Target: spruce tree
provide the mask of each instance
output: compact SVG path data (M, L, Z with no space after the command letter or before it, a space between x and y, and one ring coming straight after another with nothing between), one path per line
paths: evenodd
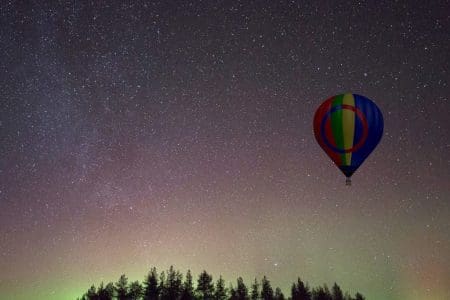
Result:
M214 292L214 286L212 282L212 276L210 275L205 271L203 271L199 276L196 291L198 296L200 300L208 300L212 299Z
M227 299L227 291L225 287L225 282L222 277L223 276L220 276L216 283L216 285L214 293L214 299L217 300L223 300Z
M167 271L167 275L163 290L161 291L160 296L161 300L170 300L177 299L181 296L182 288L182 276L179 272L174 270L173 266L170 266L169 270Z
M238 300L247 300L249 299L248 294L248 290L241 276L237 279L237 283L236 294Z
M117 300L127 300L128 292L128 278L127 278L124 273L123 275L121 275L118 281L117 283L116 281L116 286Z
M262 280L262 282L261 287L262 285L261 292L261 299L264 300L273 300L274 298L273 290L271 286L270 281L264 276Z
M114 296L114 287L113 283L109 283L105 286L103 285L103 281L98 289L98 299L101 300L112 300Z
M296 284L295 282L292 286L291 291L291 299L294 300L311 300L311 293L309 289L309 286L304 284L302 280L299 277Z
M360 293L356 293L355 298L355 300L365 300L364 296L361 294Z
M332 297L329 291L327 286L326 285L323 287L319 287L315 289L313 289L312 296L312 300L332 300Z
M192 300L194 299L194 295L193 280L190 270L187 271L187 272L185 281L183 285L182 294L180 299L183 300Z
M143 288L141 284L137 281L135 281L130 284L127 300L140 300L143 294Z
M284 295L279 287L277 287L275 291L274 299L277 300L285 300L285 299Z
M251 300L258 300L259 298L259 285L257 279L255 278L251 288L251 292L250 296Z
M335 283L334 284L332 288L332 299L335 300L344 300L343 292L342 291L339 286Z
M229 290L230 292L230 296L229 300L237 300L238 298L236 289L234 289L234 287L230 284Z
M159 277L158 294L158 299L159 299L166 293L165 288L166 290L166 278L165 271L162 271Z
M300 297L298 289L296 283L294 282L291 287L291 300L303 300Z
M144 282L144 293L143 300L158 300L158 274L155 267L154 266L148 274Z
M98 300L98 297L97 290L93 284L89 289L85 295L88 300Z

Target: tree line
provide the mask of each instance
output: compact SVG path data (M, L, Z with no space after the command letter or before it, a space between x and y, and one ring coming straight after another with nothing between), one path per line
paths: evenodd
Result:
M299 278L292 284L289 297L286 297L278 287L273 289L270 282L265 275L260 282L256 278L248 288L241 277L238 277L235 285L230 284L227 288L225 282L221 275L214 283L212 275L204 271L199 275L195 286L191 272L188 270L183 281L183 275L171 266L169 270L158 273L155 267L151 269L145 278L142 284L138 281L129 282L125 275L121 275L118 281L114 283L111 282L106 284L102 283L96 288L93 284L81 298L77 298L77 300L110 300L114 299L121 300L284 300L288 299L295 300L366 300L359 292L354 297L342 291L335 282L331 290L325 285L311 288Z

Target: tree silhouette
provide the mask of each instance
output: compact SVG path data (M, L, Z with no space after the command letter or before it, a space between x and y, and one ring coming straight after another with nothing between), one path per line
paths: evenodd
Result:
M103 284L103 282L102 282L99 287L97 292L98 298L96 299L101 300L112 300L114 296L114 286L112 282L108 283L105 287Z
M248 290L241 276L237 279L237 283L236 294L238 300L247 300L249 299L248 294Z
M261 295L261 299L266 300L273 300L274 298L273 290L271 286L270 281L264 276L262 280L261 287L262 285Z
M213 298L214 290L214 286L212 282L212 276L210 275L205 271L204 271L199 275L196 292L199 298L199 299L208 300Z
M312 296L312 300L332 300L332 297L327 286L325 284L324 287L319 287L315 289L313 289Z
M182 288L182 276L180 272L174 270L173 266L171 266L169 270L167 272L167 277L163 288L160 293L160 299L163 300L170 300L177 299L181 296Z
M222 277L223 276L220 276L216 283L216 286L214 294L214 299L217 300L223 300L227 299L227 291L225 287L225 282Z
M230 296L229 300L237 300L237 298L238 298L236 289L234 289L234 287L230 284L229 290L230 292Z
M225 282L221 275L214 286L212 275L208 274L206 270L201 272L198 278L196 287L194 285L193 278L190 270L187 271L184 283L182 274L171 266L168 271L163 271L159 274L154 266L146 276L142 285L137 280L128 284L128 279L125 274L121 275L119 279L116 283L109 283L104 285L103 281L97 288L93 285L77 300L196 300L285 300L286 298L278 286L274 291L270 282L265 275L262 279L260 284L256 278L251 286L250 295L242 277L237 277L237 284L235 289L230 283L229 289L225 289ZM354 297L345 292L345 295L337 283L334 284L330 291L326 285L321 286L311 289L298 277L297 281L292 284L290 300L365 300L364 296L357 292Z
M186 279L183 285L183 287L181 297L180 299L183 300L193 300L194 298L194 294L193 279L190 270L188 270L186 275Z
M118 281L117 283L116 281L116 287L117 299L120 300L127 300L128 296L128 279L124 274L122 275L121 275Z
M356 293L355 298L355 300L365 300L365 299L362 294L358 293Z
M86 299L89 300L98 300L98 296L97 291L94 285L93 284L87 292L86 295Z
M162 296L165 292L165 288L166 278L165 271L162 271L159 277L158 294L158 300L161 294Z
M250 296L251 300L258 300L259 298L259 285L257 280L255 277L254 282L251 287L251 292Z
M147 276L144 282L144 287L145 285L143 300L158 300L158 275L155 267L153 267Z
M274 299L277 300L285 300L285 299L284 295L279 287L277 287L275 291Z
M332 288L332 300L344 300L343 292L342 291L339 286L335 283L334 284Z
M293 283L291 290L291 299L294 300L311 300L311 296L312 296L310 291L308 285L305 285L301 279L299 277L297 280L297 283Z
M143 294L143 288L141 284L137 281L135 281L130 284L129 291L127 295L127 299L130 300L140 300Z

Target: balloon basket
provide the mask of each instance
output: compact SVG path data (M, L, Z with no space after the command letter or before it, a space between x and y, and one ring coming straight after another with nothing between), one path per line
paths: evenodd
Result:
M350 178L346 178L346 186L351 186L351 179Z

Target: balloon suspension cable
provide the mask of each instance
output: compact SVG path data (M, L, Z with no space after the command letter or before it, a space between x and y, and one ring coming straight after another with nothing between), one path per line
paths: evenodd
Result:
M348 177L346 179L346 186L351 186L351 179L352 178Z

